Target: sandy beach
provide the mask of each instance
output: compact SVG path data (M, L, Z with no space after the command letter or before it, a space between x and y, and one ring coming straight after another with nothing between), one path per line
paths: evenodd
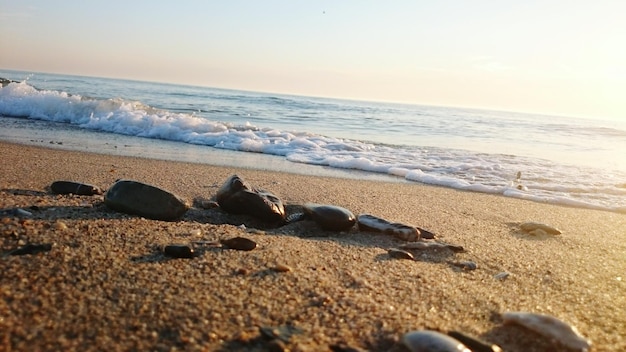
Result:
M0 142L2 161L0 186L0 351L171 351L281 351L404 351L398 342L404 333L414 330L460 331L501 346L506 351L552 351L564 348L546 338L515 325L503 325L500 314L511 310L553 315L575 326L593 344L592 351L626 351L626 214L550 205L492 195L459 191L414 183L363 181L64 151ZM419 226L436 234L435 240L464 247L465 251L414 252L416 261L389 258L388 250L403 243L387 235L352 231L340 233L323 231L312 221L300 221L273 229L249 217L230 215L219 209L191 208L182 219L173 222L157 221L115 212L104 205L102 196L55 195L48 190L51 182L68 179L107 188L118 179L131 179L158 186L189 201L211 198L231 174L238 174L254 185L279 195L289 207L309 202L338 205L358 214L368 213L393 221ZM216 241L237 236L247 237L259 244L252 252L207 247L193 259L171 259L160 254L159 248L166 244ZM561 229L561 236L533 236L521 232L518 224L529 221L541 222ZM53 243L51 251L29 255L6 255L9 251L29 243ZM463 270L449 263L476 262L477 270Z

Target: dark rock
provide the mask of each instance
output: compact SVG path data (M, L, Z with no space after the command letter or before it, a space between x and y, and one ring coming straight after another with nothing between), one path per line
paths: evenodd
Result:
M226 246L227 248L245 251L251 251L257 247L257 243L249 239L242 237L236 237L228 239L221 241L222 245Z
M330 231L346 231L352 228L356 222L356 218L353 213L346 209L338 206L330 205L324 205L309 203L303 206L305 213L323 229Z
M234 214L244 214L249 215L269 223L281 223L285 221L285 211L284 206L280 198L270 192L253 187L236 174L228 178L216 194L216 199L219 205L224 211Z
M173 194L154 186L135 181L127 180L119 180L105 193L105 204L113 210L157 220L171 221L182 217L189 208L185 201Z
M46 243L44 244L27 244L21 247L16 249L9 252L8 255L17 255L36 254L49 251L53 248L51 243Z
M163 248L163 253L167 256L174 258L194 258L194 250L188 245L175 244L173 245L168 245Z
M87 195L100 195L104 192L98 187L93 185L81 183L70 181L54 181L50 187L53 193L58 194L64 194Z

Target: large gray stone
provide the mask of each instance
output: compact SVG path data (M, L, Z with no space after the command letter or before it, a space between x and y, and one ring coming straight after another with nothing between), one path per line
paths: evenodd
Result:
M182 199L171 193L154 186L131 180L119 180L105 193L105 204L112 209L121 212L129 214L138 215L146 218L158 220L172 221L182 217L189 208L188 204Z

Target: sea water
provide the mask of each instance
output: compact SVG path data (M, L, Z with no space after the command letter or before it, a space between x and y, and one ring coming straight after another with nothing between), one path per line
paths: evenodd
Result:
M0 140L119 155L129 155L330 176L423 183L557 204L622 212L626 212L626 121L578 118L459 108L358 101L241 91L159 83L0 70L0 77L17 81L0 89Z

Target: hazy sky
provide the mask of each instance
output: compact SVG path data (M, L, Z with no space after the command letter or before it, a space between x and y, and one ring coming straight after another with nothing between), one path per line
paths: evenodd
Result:
M467 107L477 107L591 117L626 118L626 0L506 1L502 0L370 1L361 0L309 1L169 1L117 0L98 1L0 0L0 68L133 79L281 93Z

